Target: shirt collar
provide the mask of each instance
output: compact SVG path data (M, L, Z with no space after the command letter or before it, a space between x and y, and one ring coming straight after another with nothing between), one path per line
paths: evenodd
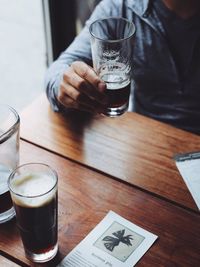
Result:
M134 11L137 15L141 16L145 16L145 15L148 11L148 10L151 0L127 0L127 7L128 7Z

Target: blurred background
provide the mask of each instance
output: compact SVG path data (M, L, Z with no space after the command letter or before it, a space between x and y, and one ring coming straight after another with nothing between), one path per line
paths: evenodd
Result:
M36 0L32 1L22 0L0 0L0 75L1 79L0 86L0 103L8 104L13 107L19 112L27 105L29 104L44 91L44 77L47 68L71 42L83 26L85 21L90 15L95 6L101 0Z

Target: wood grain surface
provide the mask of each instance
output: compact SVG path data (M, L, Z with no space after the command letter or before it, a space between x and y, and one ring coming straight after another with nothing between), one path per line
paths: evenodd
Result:
M200 259L200 215L185 209L142 191L130 185L128 185L75 163L64 158L25 142L21 142L21 164L31 162L40 162L48 164L58 172L59 180L59 214L58 218L59 238L59 253L53 261L47 264L32 264L25 258L22 244L16 226L15 220L5 224L0 225L0 250L20 261L22 266L54 266L82 240L100 221L110 209L127 219L141 227L159 236L159 238L138 263L137 266L153 267L164 266L199 267Z
M8 259L0 254L0 266L3 267L19 267L21 266Z
M148 118L135 113L127 113L118 118L110 118L99 116L94 118L81 116L73 113L64 115L53 112L44 94L22 112L21 117L21 136L23 139L55 152L65 157L95 169L143 189L164 198L193 210L198 210L194 201L176 167L173 158L176 154L200 150L200 137L196 135L192 134Z

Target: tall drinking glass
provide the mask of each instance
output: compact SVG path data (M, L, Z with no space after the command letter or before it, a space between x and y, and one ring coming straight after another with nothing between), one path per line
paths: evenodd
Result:
M128 108L130 91L130 84L132 69L132 64L133 56L132 58L133 47L135 28L134 24L126 19L122 18L114 17L109 18L101 19L94 22L90 25L91 43L93 63L93 66L96 72L102 80L104 80L107 86L105 93L108 99L108 104L106 108L103 113L104 114L111 117L115 117L120 115L124 113Z
M21 236L27 258L34 262L45 262L51 260L56 254L58 249L57 238L57 184L58 178L56 172L47 165L36 163L30 163L18 167L18 168L11 173L8 183L12 199L16 213L17 223Z
M20 119L18 113L11 107L2 104L0 107L0 223L3 223L13 218L15 214L11 199L7 182L10 174L17 166L19 162L19 137Z

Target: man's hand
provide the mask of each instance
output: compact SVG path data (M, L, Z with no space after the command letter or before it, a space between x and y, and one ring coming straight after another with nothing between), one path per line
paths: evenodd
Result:
M100 79L92 68L83 62L75 61L77 62L72 63L70 67L66 70L63 76L63 79L61 83L58 95L58 101L68 108L72 108L86 111L96 113L100 112L105 109L106 103L107 103L107 99L104 93L106 86L105 82Z

